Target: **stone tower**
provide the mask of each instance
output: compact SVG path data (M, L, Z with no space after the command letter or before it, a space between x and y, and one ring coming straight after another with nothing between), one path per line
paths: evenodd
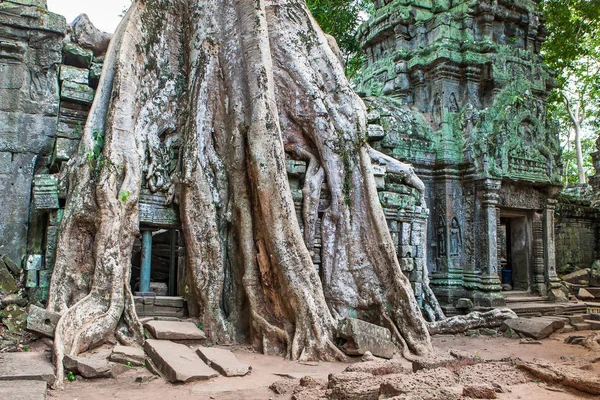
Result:
M373 146L398 159L412 163L427 186L427 202L431 212L428 230L427 257L435 293L451 315L459 298L470 298L478 308L504 305L501 282L511 288L536 293L554 300L564 299L555 271L554 210L560 188L560 152L556 127L547 119L545 101L554 81L543 64L539 51L546 37L536 0L376 0L374 16L362 27L359 35L366 57L366 65L357 83L358 92L365 97L369 110L370 132L384 131L382 135L369 135Z

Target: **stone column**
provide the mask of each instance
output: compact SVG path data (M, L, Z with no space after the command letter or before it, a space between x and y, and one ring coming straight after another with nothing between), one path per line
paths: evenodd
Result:
M543 216L543 235L545 244L544 249L545 269L545 273L547 292L550 301L557 302L567 302L568 299L565 293L561 289L561 284L556 272L555 234L554 230L555 224L555 211L558 200L556 199L562 188L558 186L551 186L548 190L548 196Z
M498 255L497 232L497 205L499 201L499 197L498 192L500 188L501 182L496 180L487 179L482 182L482 186L484 191L482 198L482 224L480 233L484 243L478 262L481 267L481 273L479 285L479 291L475 293L474 298L475 305L481 307L496 307L505 305L504 298L501 293L501 284L498 273L499 264Z
M144 295L150 293L151 269L152 243L152 230L142 230L142 243L141 264L140 279L139 290L138 295Z

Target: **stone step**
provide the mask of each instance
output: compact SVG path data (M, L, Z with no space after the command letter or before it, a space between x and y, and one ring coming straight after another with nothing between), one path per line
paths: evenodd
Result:
M505 295L505 301L507 304L512 303L548 303L548 299L547 297L537 296L514 296L506 297Z
M166 340L184 340L195 341L206 340L206 335L194 323L190 322L167 321L157 320L153 320L145 323L144 326L152 335L155 339Z
M600 330L600 321L592 320L584 320L584 323L589 324L591 330Z
M43 353L22 352L20 353L0 353L0 381L29 380L44 381L49 384L53 384L55 377L54 368L50 362Z
M13 400L46 400L47 383L43 381L15 380L17 381L0 381L0 399Z
M196 351L199 357L208 365L216 370L223 375L228 377L237 376L244 376L250 372L251 368L250 365L242 364L233 353L229 350L224 349L203 347L201 346Z
M167 380L173 383L178 382L184 383L210 379L219 376L217 372L204 363L192 349L184 345L165 340L147 339L144 345L144 349L156 367Z
M591 326L589 323L583 322L581 323L574 323L570 324L575 328L576 331L590 330Z

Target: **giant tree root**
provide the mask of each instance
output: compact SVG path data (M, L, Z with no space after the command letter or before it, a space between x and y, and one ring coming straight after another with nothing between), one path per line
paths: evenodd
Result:
M434 322L428 324L430 334L450 334L463 333L470 329L487 328L495 328L500 327L505 320L517 318L519 317L511 310L507 308L500 308L485 312L473 312L467 315L448 318L440 321Z
M600 395L600 378L596 377L588 377L583 375L581 370L574 369L566 366L561 366L538 362L536 363L525 362L521 360L517 360L515 364L519 369L526 371L532 374L537 378L551 384L557 384L576 389L583 392L595 395Z

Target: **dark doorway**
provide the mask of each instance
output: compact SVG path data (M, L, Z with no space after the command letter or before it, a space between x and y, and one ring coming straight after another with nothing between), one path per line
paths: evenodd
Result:
M141 226L142 237L134 242L132 262L131 286L133 291L142 295L151 294L158 296L177 296L179 291L178 284L178 256L181 247L179 231L175 229L159 229ZM150 258L144 257L149 252Z
M500 277L503 283L507 283L511 285L514 290L529 291L531 286L530 284L532 275L531 271L533 266L532 233L531 218L526 215L517 215L510 213L501 216L500 223L500 227L498 240L500 245Z

